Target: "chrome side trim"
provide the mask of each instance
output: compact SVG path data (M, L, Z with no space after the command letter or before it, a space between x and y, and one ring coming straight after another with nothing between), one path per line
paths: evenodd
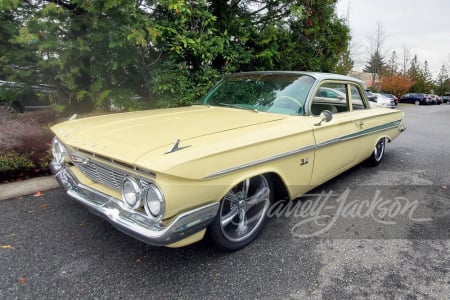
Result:
M59 164L52 162L51 169L60 184L64 190L69 196L85 206L95 214L105 219L112 224L115 228L124 233L147 244L158 246L165 246L179 241L188 237L205 228L212 222L216 215L219 207L219 202L211 203L185 212L178 215L169 225L165 226L160 222L151 219L144 213L127 208L125 204L120 200L84 185L79 182L70 170Z
M332 145L338 143L350 140L369 135L387 130L398 127L401 123L401 120L397 120L392 122L377 126L370 128L354 133L336 138L317 144L317 148L320 148Z
M304 147L300 148L287 152L279 154L266 158L251 162L240 165L230 168L218 171L214 173L212 173L203 178L204 179L208 179L219 176L231 173L236 171L255 166L269 162L277 160L288 157L316 149L316 145L309 145Z
M397 120L392 122L377 126L367 129L351 134L328 140L318 144L310 145L287 152L279 154L266 158L243 164L234 167L221 170L210 174L202 179L208 179L224 175L241 170L247 168L270 162L295 155L312 150L328 146L345 141L380 132L394 128L399 127L401 120ZM401 132L403 130L400 128Z

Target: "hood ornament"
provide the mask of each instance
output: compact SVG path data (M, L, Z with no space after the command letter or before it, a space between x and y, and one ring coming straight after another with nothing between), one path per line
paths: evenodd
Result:
M72 121L77 119L78 115L77 114L73 114L68 120L68 121Z
M182 149L190 147L190 145L182 147L178 146L180 145L180 139L177 139L175 142L168 151L163 154L167 154L175 152L179 150L183 150Z

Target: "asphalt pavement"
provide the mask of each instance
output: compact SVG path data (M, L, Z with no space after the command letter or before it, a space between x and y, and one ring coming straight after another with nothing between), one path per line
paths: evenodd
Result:
M387 146L386 155L382 163L376 168L358 166L321 186L294 203L292 211L274 211L261 237L252 244L238 252L226 253L217 250L208 239L187 247L176 249L148 246L117 231L110 225L67 197L60 188L44 190L42 183L27 191L30 195L11 198L0 202L0 299L245 299L345 299L349 298L396 299L447 299L450 294L450 175L450 141L447 136L450 125L450 105L435 106L401 106L405 113L406 132ZM365 202L379 205L363 210ZM325 202L326 194L335 197ZM2 184L0 195L6 190Z

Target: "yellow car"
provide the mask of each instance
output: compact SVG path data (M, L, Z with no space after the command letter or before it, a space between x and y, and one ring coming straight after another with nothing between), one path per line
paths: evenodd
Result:
M361 83L357 79L335 74L300 72L250 72L229 75L216 85L198 104L187 107L143 111L71 120L55 125L52 129L55 135L52 145L53 159L51 169L67 194L109 222L122 232L151 245L174 247L184 246L201 240L207 232L219 248L226 250L238 250L255 240L263 228L271 202L283 199L294 199L350 168L364 161L376 165L383 159L386 144L403 132L403 111L370 106Z

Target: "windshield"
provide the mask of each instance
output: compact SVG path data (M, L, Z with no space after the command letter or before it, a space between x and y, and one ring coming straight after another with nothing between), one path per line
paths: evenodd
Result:
M266 112L293 115L303 115L306 98L315 80L310 76L302 74L267 74L256 73L252 74L245 74L229 77L223 80L206 95L202 102L205 105L230 107L244 109L248 109Z

